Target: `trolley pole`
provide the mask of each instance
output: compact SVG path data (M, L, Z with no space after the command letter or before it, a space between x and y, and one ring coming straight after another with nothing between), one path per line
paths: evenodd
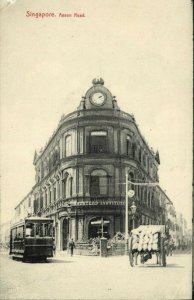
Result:
M126 168L126 185L125 183L126 188L126 192L125 207L125 244L126 242L125 249L126 256L128 253L128 173Z

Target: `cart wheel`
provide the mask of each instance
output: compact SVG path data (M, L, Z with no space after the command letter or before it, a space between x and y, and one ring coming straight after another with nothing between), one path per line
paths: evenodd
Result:
M164 243L164 239L165 238L161 237L161 241L160 245L161 249L161 265L164 267L166 267L166 253Z
M131 267L135 266L134 265L134 257L132 251L132 243L133 239L131 236L129 239L129 259Z

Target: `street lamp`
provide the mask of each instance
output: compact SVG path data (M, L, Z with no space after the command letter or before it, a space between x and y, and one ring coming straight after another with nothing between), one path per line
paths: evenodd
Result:
M137 207L136 206L134 200L133 202L130 208L131 208L132 217L133 225L133 230L135 227L135 215Z

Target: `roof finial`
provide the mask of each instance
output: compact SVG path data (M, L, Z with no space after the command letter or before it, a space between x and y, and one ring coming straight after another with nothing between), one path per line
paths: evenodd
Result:
M94 86L95 85L104 85L104 81L101 77L99 78L94 78L92 82Z

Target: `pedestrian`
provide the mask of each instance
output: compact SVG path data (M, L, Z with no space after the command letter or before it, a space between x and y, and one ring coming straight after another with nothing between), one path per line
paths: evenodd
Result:
M75 244L73 238L72 238L69 243L69 247L70 251L72 257L73 255L73 251L75 247Z

